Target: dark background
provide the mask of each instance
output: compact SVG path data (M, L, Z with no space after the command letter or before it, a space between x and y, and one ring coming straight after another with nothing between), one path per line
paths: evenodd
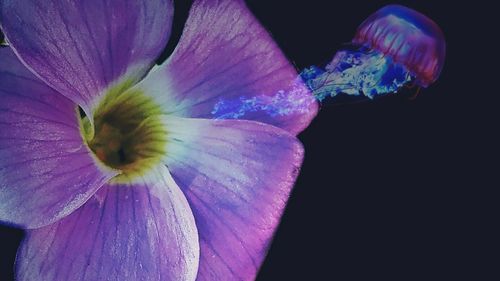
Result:
M497 197L492 189L499 184L491 180L497 167L496 151L493 147L496 116L495 87L494 64L498 51L494 33L489 31L498 16L482 1L455 3L448 1L354 1L310 0L306 1L248 0L248 5L299 69L327 62L343 44L350 41L358 25L373 12L387 4L398 3L415 9L431 17L442 28L447 40L447 60L440 79L428 89L424 89L414 101L403 95L379 99L373 102L324 106L309 128L299 136L305 146L306 158L299 178L258 280L499 280L498 261L494 259L493 238L498 219ZM16 249L22 236L22 231L0 226L1 280L11 280ZM181 32L189 6L188 1L177 1L173 40L165 52L165 57L172 50Z

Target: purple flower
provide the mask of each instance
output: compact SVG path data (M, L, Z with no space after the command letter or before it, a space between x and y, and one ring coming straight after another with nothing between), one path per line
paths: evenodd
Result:
M288 87L298 74L240 0L213 1L199 0L194 3L178 46L164 64L153 67L154 62L168 41L173 13L172 1L166 0L74 0L0 0L0 24L11 46L0 51L0 220L28 229L27 235L17 255L17 280L251 280L255 278L301 165L304 150L295 135L305 128L318 111L315 103L307 113L273 116L256 112L244 116L249 120L210 120L212 110L219 99L243 96L271 95ZM87 116L81 118L77 107L81 107Z

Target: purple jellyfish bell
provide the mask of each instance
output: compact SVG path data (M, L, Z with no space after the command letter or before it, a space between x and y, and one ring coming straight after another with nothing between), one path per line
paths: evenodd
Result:
M425 88L437 80L444 64L445 56L445 40L442 32L436 23L421 13L406 7L398 5L389 5L379 10L366 19L359 27L352 42L352 49L345 49L338 52L325 70L315 67L304 70L301 75L318 99L322 100L329 96L333 97L342 93L352 96L362 96L370 98L396 92L405 85L412 83Z
M254 280L263 260L301 166L304 150L295 135L308 126L318 109L317 103L308 103L307 112L276 116L256 113L241 120L213 120L211 110L221 97L255 96L286 89L298 73L241 0L197 0L193 2L182 36L171 56L161 66L153 64L168 42L173 14L173 3L169 0L0 0L0 25L10 45L0 50L0 221L26 228L26 236L17 254L16 273L18 281L85 281L108 280L133 281ZM303 94L310 94L304 84L296 85ZM79 108L83 109L85 116L80 115Z
M373 14L360 25L352 42L357 45L362 45L374 50L381 52L392 58L393 62L401 64L410 71L411 75L415 77L417 84L423 87L427 87L437 80L444 64L446 51L444 35L438 25L428 17L416 11L400 5L389 5L379 10Z

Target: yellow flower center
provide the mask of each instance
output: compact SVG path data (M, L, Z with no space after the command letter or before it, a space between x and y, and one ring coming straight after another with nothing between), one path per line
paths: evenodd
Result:
M161 108L154 100L138 90L123 90L129 87L130 83L123 83L109 90L94 112L94 124L93 128L87 116L83 118L80 124L82 133L87 144L101 162L108 167L121 171L121 174L114 178L112 182L121 183L130 182L135 178L143 175L156 165L160 164L162 156L165 155L166 135L167 133L161 120Z

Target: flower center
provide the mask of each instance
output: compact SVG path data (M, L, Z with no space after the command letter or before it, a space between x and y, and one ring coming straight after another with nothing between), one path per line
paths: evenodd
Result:
M94 128L87 117L83 118L81 124L82 133L89 147L103 164L114 169L120 170L121 174L112 181L120 183L128 182L139 176L143 176L146 172L161 162L161 158L165 153L166 131L160 117L161 109L151 98L136 90L122 91L127 88L128 84L122 84L109 90L94 112Z

